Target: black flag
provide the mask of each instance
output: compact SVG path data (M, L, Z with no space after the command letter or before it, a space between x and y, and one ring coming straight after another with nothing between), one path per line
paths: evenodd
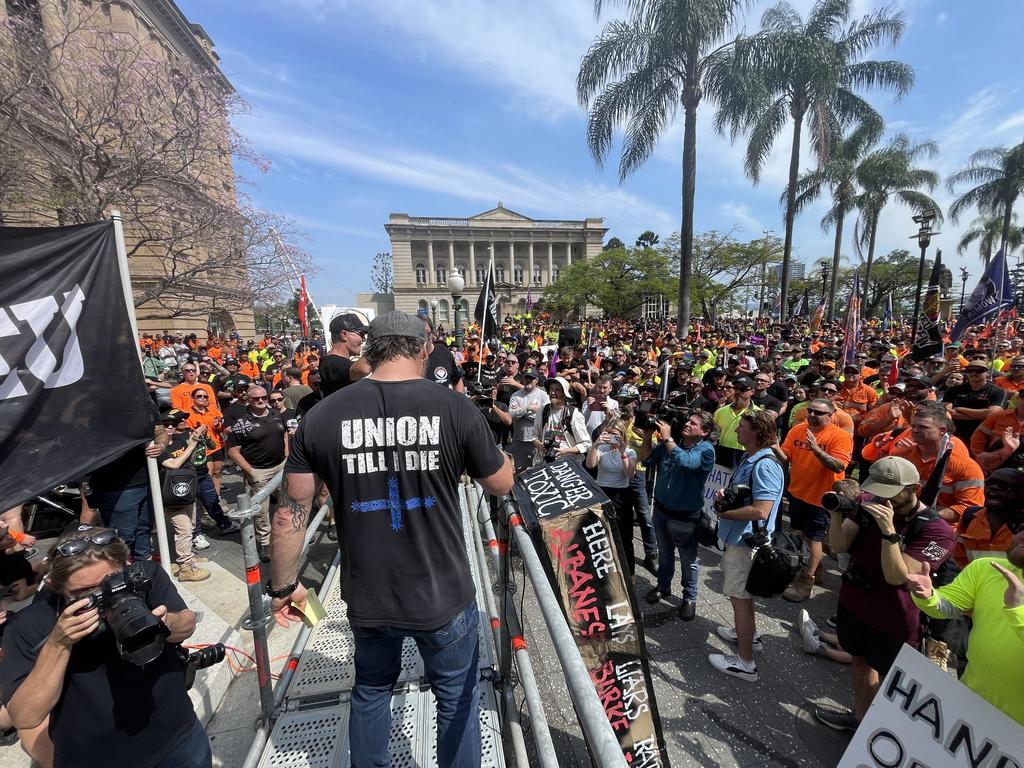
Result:
M474 312L475 319L480 325L480 337L482 342L488 338L488 329L491 336L497 336L497 317L498 313L493 262L489 264L488 273L476 304Z
M941 251L938 251L935 260L918 321L917 333L914 339L910 355L913 360L921 361L943 351L943 342L940 325L940 291L941 267Z
M68 480L75 479L112 460L130 448L152 438L155 411L144 382L119 271L113 222L54 228L0 228L0 509L9 509Z

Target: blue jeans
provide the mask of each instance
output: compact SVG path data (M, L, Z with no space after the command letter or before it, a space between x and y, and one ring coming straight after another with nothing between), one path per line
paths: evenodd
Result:
M425 672L436 699L437 719L437 765L455 768L468 768L480 766L480 749L478 672L479 654L478 635L479 615L474 601L446 624L436 630L406 630L393 628L352 626L355 643L355 681L352 689L349 733L353 768L385 768L391 764L388 749L391 716L390 703L393 689L401 670L401 650L404 638L408 636L415 640L424 663Z
M126 544L134 560L148 560L152 555L151 531L153 523L152 511L148 486L132 486L119 491L102 491L94 494L95 501L105 526L114 528L119 536Z
M630 497L636 513L636 519L641 531L645 557L658 553L659 549L656 539L656 533L652 521L652 516L646 484L646 476L654 472L649 468L646 472L636 472L630 480L629 491Z
M212 768L212 752L209 740L201 722L197 719L193 728L170 753L152 768Z
M667 593L671 591L671 584L675 569L675 551L679 553L684 600L696 600L698 592L699 558L696 531L698 520L682 521L665 516L655 500L654 523L659 549L658 590Z
M218 528L222 530L230 526L231 521L222 510L212 477L209 473L198 475L197 492L197 500L215 522ZM194 536L202 533L201 516L197 507L196 521L193 532Z

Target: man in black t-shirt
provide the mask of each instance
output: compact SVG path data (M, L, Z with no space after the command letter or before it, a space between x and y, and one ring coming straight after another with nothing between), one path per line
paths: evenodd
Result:
M966 383L951 387L944 393L943 400L947 405L954 423L956 436L968 444L974 432L989 413L1000 410L1005 403L1007 395L1006 391L988 382L989 369L984 363L972 362L965 369Z
M464 389L464 373L456 362L454 357L444 342L439 340L434 344L429 356L425 367L424 378L461 393ZM422 318L429 339L432 334L432 326L429 319Z
M320 387L320 373L316 370L312 370L307 377L308 385L312 391L308 394L299 400L296 409L296 417L300 422L310 409L318 403L323 400L324 396Z
M365 353L373 374L346 389L344 397L327 398L306 415L294 437L282 487L282 505L274 515L272 576L268 586L274 618L282 627L301 618L291 603L304 607L306 590L298 582L298 559L319 476L333 497L341 561L341 590L355 638L356 681L351 694L350 750L369 766L386 763L390 726L389 700L400 669L403 637L416 638L438 706L438 765L479 765L480 743L478 712L478 612L465 544L458 486L463 472L479 480L486 493L507 493L513 482L511 463L494 445L486 420L470 400L423 378L423 367L431 353L426 327L417 317L393 311L371 321Z
M329 326L332 344L330 351L321 359L319 367L321 379L321 389L325 397L366 376L369 372L369 366L363 358L354 363L349 358L360 356L363 339L368 328L360 317L354 313L344 313L333 318Z
M135 564L152 583L142 599L170 632L160 654L142 667L121 658L109 629L100 631L101 618L97 608L88 608L82 596L97 589L109 575L127 567L129 549L107 529L81 526L60 538L51 552L49 582L28 607L15 614L6 629L0 672L0 696L17 728L34 729L49 716L49 733L53 742L54 764L66 768L90 768L101 765L155 768L170 766L208 767L212 765L211 747L186 691L183 664L175 647L193 635L197 614L189 610L165 573L151 560Z
M248 406L244 414L234 421L225 432L228 454L244 473L250 493L254 493L266 485L281 469L287 455L287 426L281 414L269 408L267 389L258 385L252 385L247 392ZM261 509L255 520L256 535L261 561L269 562L268 548L270 541L269 497L262 502Z

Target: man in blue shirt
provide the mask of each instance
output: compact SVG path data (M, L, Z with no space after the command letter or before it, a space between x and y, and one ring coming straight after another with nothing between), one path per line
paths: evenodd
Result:
M762 410L743 414L736 430L736 437L745 452L732 477L731 485L747 485L751 490L741 498L735 508L719 511L719 537L726 547L721 560L724 579L723 591L730 599L733 608L735 628L720 626L716 629L718 636L728 642L737 644L737 655L709 654L709 662L719 671L754 683L759 678L752 651L761 649L761 642L756 633L753 595L746 591L747 578L750 572L754 550L745 543L744 537L753 532L755 520L770 535L774 531L785 483L784 474L771 449L777 438L776 424L771 414Z
M654 449L650 448L652 432L645 430L641 453L651 451L644 461L645 466L657 466L658 472L654 490L654 526L659 552L659 564L657 572L657 586L648 592L644 599L652 605L670 596L675 563L675 550L679 552L682 575L683 602L678 611L685 622L695 618L699 569L697 528L704 502L704 485L715 464L714 447L707 438L714 428L714 419L708 412L698 411L685 420L677 431L681 441L677 444L669 424L663 421L656 422L660 441Z

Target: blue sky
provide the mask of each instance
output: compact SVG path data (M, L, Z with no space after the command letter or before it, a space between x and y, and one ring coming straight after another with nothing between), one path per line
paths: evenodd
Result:
M309 282L316 302L346 304L368 287L372 255L389 247L383 226L392 211L435 216L467 216L492 208L497 202L537 219L603 216L610 233L629 243L645 228L665 235L678 229L680 216L681 113L646 166L619 185L616 154L602 170L596 167L585 144L585 115L574 99L578 61L606 19L596 20L591 0L520 0L516 3L442 0L176 0L189 19L203 25L216 44L224 71L252 108L234 123L273 164L268 174L245 173L257 183L250 192L260 205L290 216L309 237L308 246L320 273ZM898 58L914 66L918 80L912 93L898 104L886 93L868 93L893 131L936 140L942 153L932 164L943 175L962 166L971 151L986 146L1015 144L1024 138L1024 99L1017 79L1022 22L1020 0L987 0L982 4L940 0L898 0L895 4L908 18L907 32L895 50L878 50L873 58ZM742 143L732 144L712 131L713 104L705 102L699 113L696 225L699 230L737 228L737 237L756 238L765 229L784 232L779 198L787 173L789 133L781 137L757 188L742 174ZM820 229L823 203L798 218L795 236L796 258L811 264L832 254L832 235ZM877 255L910 245L910 212L893 203L882 216ZM970 219L944 225L936 243L959 281L957 266L964 262L975 277L981 271L975 252L958 258L955 245ZM756 32L765 2L757 2L741 27ZM883 4L859 0L857 17ZM952 198L943 187L934 194L945 208ZM793 0L792 4L804 15L812 0ZM854 257L848 236L844 254Z

